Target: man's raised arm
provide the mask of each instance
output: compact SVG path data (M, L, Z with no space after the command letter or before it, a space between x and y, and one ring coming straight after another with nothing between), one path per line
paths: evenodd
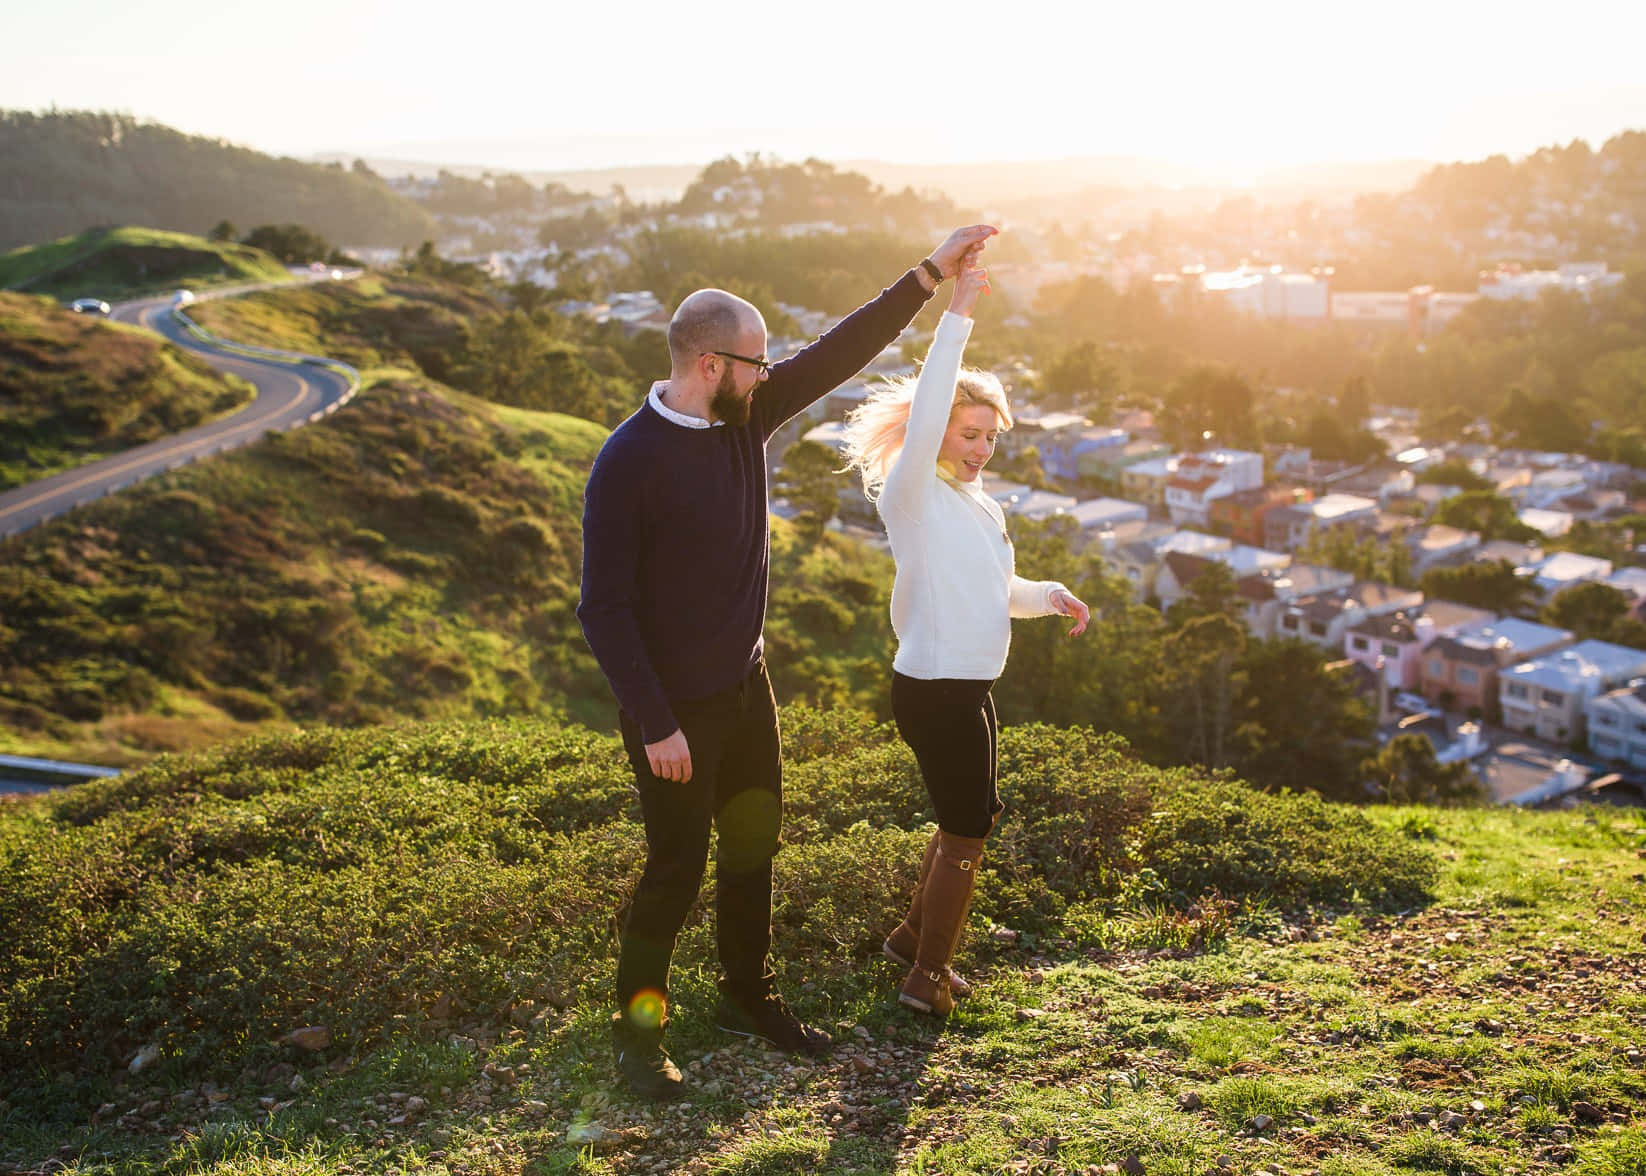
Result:
M921 262L874 299L855 310L806 348L773 366L767 381L754 396L754 407L761 420L763 437L770 437L785 421L862 370L906 327L935 290L938 281ZM954 230L926 260L945 278L953 278L966 264L974 264L987 239L998 231L990 225L973 225Z

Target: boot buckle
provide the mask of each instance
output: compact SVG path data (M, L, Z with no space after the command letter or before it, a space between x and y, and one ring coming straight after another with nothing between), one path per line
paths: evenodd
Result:
M974 863L968 859L959 859L957 862L958 867L964 871L971 871Z

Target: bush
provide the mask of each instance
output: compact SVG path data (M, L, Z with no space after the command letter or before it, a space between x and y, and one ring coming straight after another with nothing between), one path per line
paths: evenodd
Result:
M383 1036L433 1034L427 1012L438 1003L497 1017L516 1001L601 999L610 983L616 914L637 877L645 847L628 766L616 738L540 722L468 723L342 731L324 728L248 740L207 753L163 758L138 771L11 807L0 816L0 1097L48 1113L43 1074L105 1071L147 1044L159 1045L165 1064L196 1079L281 1056L280 1037L299 1025L326 1024L342 1050ZM1002 789L1009 808L989 855L975 917L1053 928L1070 904L1159 900L1163 886L1187 901L1214 887L1230 898L1263 894L1280 901L1414 902L1433 874L1425 850L1317 798L1259 793L1231 780L1154 769L1132 759L1116 737L1028 725L1002 733ZM905 904L929 830L927 801L912 757L888 727L859 714L790 708L786 830L776 869L774 928L778 956L823 979L859 968ZM683 936L682 965L710 966L711 936ZM1141 875L1159 879L1153 889L1128 885Z

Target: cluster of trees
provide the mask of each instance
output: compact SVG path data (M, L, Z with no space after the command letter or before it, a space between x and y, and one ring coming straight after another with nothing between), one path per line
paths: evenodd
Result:
M858 172L840 169L815 157L800 163L784 163L755 153L742 161L730 156L711 162L691 184L671 211L687 216L709 212L732 212L766 228L825 221L848 228L924 235L958 222L960 214L951 200L939 193L917 192L909 187L890 194Z
M565 209L585 204L595 199L591 194L576 192L559 181L547 181L539 188L518 174L485 172L477 178L440 169L432 183L421 188L417 200L435 214L477 216L554 214Z
M127 115L80 111L0 112L0 251L59 238L98 225L131 224L201 234L223 217L247 224L301 223L331 239L364 246L410 246L433 235L434 223L428 212L395 193L372 174L267 155L218 140L189 135Z
M288 266L317 261L332 265L360 265L359 261L327 242L323 236L304 225L287 223L257 226L238 239L240 243L267 252ZM218 221L208 235L210 240L222 242L235 241L238 231L231 220Z

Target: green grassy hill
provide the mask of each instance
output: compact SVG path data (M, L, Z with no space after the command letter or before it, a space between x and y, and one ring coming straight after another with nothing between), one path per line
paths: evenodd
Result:
M531 721L307 732L162 760L126 777L0 807L0 1166L74 1173L623 1172L1087 1173L1113 1164L1164 1176L1255 1173L1639 1176L1646 1158L1644 825L1636 812L1356 810L1136 761L1113 737L1028 725L1002 733L1001 786L1010 808L989 852L960 965L980 987L945 1025L902 1010L876 946L910 887L929 816L912 760L891 729L848 711L787 710L787 817L775 898L776 961L797 1007L842 1042L832 1058L798 1063L713 1031L713 925L700 905L682 937L673 978L672 1049L688 1073L689 1097L665 1114L632 1102L614 1084L604 1025L613 961L612 914L638 872L642 842L622 751L613 737Z
M299 223L344 246L414 247L435 235L433 217L369 172L270 156L214 138L186 135L171 128L123 114L56 110L45 113L0 110L0 172L8 180L0 197L0 250L46 241L100 225L139 223L182 232L204 233L224 219L245 228L265 224Z
M565 704L590 717L599 677L582 646L575 617L581 483L604 430L576 419L541 416L503 421L487 405L410 376L380 380L327 420L138 485L1 544L0 613L0 718L5 746L125 761L161 750L203 745L255 724L286 721L355 723L459 714L552 714Z
M217 372L203 362L147 332L63 310L47 298L0 292L0 490L10 488L214 419L249 403L256 391L244 380Z
M83 296L115 301L183 286L205 287L246 282L289 281L291 275L281 263L267 253L252 247L150 228L122 227L92 229L44 244L19 248L0 257L0 287L54 297L66 302Z

